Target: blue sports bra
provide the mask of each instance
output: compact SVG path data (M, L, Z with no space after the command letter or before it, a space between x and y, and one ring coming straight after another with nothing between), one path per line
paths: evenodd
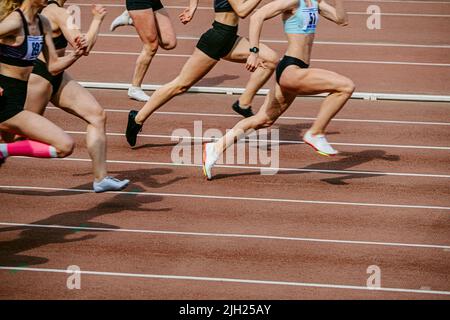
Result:
M22 44L18 46L12 46L0 44L0 62L10 65L22 67L33 66L35 61L38 57L42 50L44 43L43 28L40 16L38 14L38 18L39 28L42 35L36 36L30 35L28 27L28 23L23 13L20 9L17 9L22 19L25 34L25 38Z
M318 0L310 0L312 5L311 7L307 7L305 0L299 0L299 5L296 11L291 17L284 21L284 27L285 33L290 34L315 34L317 25L319 18Z

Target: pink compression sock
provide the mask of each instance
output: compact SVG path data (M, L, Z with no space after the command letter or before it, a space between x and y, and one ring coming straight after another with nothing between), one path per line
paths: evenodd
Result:
M4 144L0 144L0 154L1 152L4 158L11 156L24 156L40 158L56 158L57 154L56 149L52 146L40 142L29 140L25 140L12 143Z

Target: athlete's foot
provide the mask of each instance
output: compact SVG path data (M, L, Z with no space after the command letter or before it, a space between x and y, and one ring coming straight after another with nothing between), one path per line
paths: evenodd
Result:
M204 143L203 146L203 156L202 158L203 172L208 181L212 179L212 169L216 162L218 158L218 154L215 150L214 143Z
M100 193L110 191L120 191L126 188L128 185L130 181L128 180L119 180L115 178L107 176L102 180L98 182L94 181L93 186L95 193Z
M133 23L132 19L129 15L128 11L124 11L121 15L114 19L110 27L110 31L112 32L118 27L128 25L132 25Z
M139 87L135 87L133 86L129 88L128 93L129 98L132 99L142 102L146 102L151 98Z
M138 133L142 130L142 125L136 123L135 118L139 111L133 110L129 112L128 121L126 132L126 139L130 146L134 147L136 144L137 137Z
M244 108L240 107L239 100L232 105L232 109L239 114L246 118L253 116L254 114L251 108L251 106Z
M303 137L303 141L307 144L314 148L319 154L326 156L333 156L339 153L337 151L331 147L331 146L328 142L325 137L325 135L321 134L314 135L309 131L307 131Z

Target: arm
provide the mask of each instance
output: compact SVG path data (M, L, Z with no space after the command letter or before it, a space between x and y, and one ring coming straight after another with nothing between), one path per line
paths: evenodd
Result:
M250 20L249 37L250 48L259 47L260 38L263 25L264 21L272 18L281 14L286 11L294 9L298 4L298 0L276 0L269 3L261 8L255 13L252 16ZM258 65L258 53L251 53L247 61L246 68L250 71L255 71Z
M229 2L236 14L241 18L246 18L258 5L262 0L229 0Z
M87 53L89 53L91 49L92 49L96 42L98 34L100 30L100 27L107 13L107 12L104 6L100 5L93 5L92 11L93 17L91 24L86 36L88 44Z
M18 14L19 13L14 13L16 14L11 14L3 20L0 23L0 39L12 35L16 32L20 30L22 27L22 23Z
M319 11L320 15L329 20L334 22L339 25L344 26L348 25L348 18L343 4L343 0L336 0L336 4L335 7L325 2L325 0L320 0L319 5Z
M86 47L86 40L81 37L75 38L75 51L63 57L58 57L52 39L50 22L46 18L41 15L41 17L44 29L44 42L43 52L47 65L49 71L52 75L56 75L69 67L83 55L85 51Z
M10 15L9 16L0 22L0 43L2 39L3 38L13 34L18 31L22 27L22 23L19 19L15 19L14 16ZM3 88L0 87L0 96L3 96Z
M81 36L81 31L71 23L67 23L73 19L70 14L63 8L56 7L45 12L48 17L58 26L70 44L75 48L76 44L74 40ZM106 9L102 6L97 5L93 5L92 12L94 17L91 24L89 29L86 35L88 46L86 52L89 52L95 44L100 28L101 23L106 15Z
M184 24L186 24L192 20L197 9L199 0L190 0L189 7L184 10L179 16L180 21Z

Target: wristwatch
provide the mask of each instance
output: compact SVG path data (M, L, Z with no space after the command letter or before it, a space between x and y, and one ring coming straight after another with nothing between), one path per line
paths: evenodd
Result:
M252 53L258 53L259 52L259 48L257 47L252 47L254 48L250 48L249 51Z

